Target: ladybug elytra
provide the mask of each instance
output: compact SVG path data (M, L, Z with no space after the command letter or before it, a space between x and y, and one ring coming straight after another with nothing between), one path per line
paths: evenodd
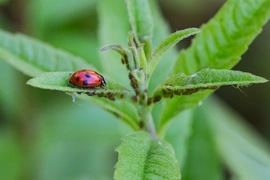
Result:
M84 69L86 70L80 70L75 72L71 77L69 81L69 83L70 85L82 88L88 88L101 87L106 85L106 82L103 76L92 70L88 70Z

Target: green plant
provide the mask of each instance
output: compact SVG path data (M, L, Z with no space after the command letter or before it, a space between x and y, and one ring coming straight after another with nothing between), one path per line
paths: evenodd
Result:
M163 40L152 52L155 36L163 37L164 32L154 32L154 25L162 24L161 20L154 2L142 0L138 1L132 0L126 0L131 30L128 35L128 48L118 44L105 45L101 50L115 50L121 55L122 61L128 71L123 70L120 66L120 57L109 57L104 54L106 61L102 66L102 72L108 84L105 89L99 88L87 90L71 87L67 83L70 77L70 72L80 69L97 69L87 61L23 35L15 35L2 31L0 33L0 58L7 61L19 70L34 78L28 81L29 85L46 89L62 91L95 104L114 114L136 132L124 138L122 144L116 149L119 153L119 160L116 166L115 179L153 179L160 177L167 179L180 179L180 173L174 151L171 145L164 139L173 119L183 111L197 106L207 96L222 85L246 86L255 83L262 83L267 81L266 79L243 72L229 70L240 60L240 56L245 52L248 46L258 34L270 16L270 5L268 0L252 1L228 1L213 19L199 29L193 28L175 32ZM181 52L176 59L172 51L170 58L165 58L158 67L164 54L181 40L199 32L190 48ZM109 23L104 16L101 32L104 42L111 38ZM110 1L102 1L104 11L108 11ZM186 168L192 164L188 159L196 158L188 156ZM205 116L203 110L196 110L198 115ZM205 131L205 138L211 138L209 132ZM199 129L201 125L199 121L195 128ZM159 71L160 75L154 73ZM184 176L188 177L189 172ZM210 147L215 146L210 143ZM129 82L132 88L128 86Z

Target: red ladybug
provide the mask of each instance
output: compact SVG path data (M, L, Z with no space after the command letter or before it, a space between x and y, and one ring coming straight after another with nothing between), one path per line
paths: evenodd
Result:
M106 85L106 82L103 76L92 70L88 70L84 69L86 70L80 70L75 72L71 77L69 81L69 83L70 85L82 88L88 88L101 87Z

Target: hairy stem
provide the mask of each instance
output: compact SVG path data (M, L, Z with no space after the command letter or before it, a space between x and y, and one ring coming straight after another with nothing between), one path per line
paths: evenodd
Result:
M148 112L146 116L145 122L145 126L146 130L147 131L152 135L153 139L157 139L156 129L155 126L152 116L151 112Z
M147 107L144 103L144 105L140 105L140 113L142 116L143 127L141 128L143 129L151 134L151 135L153 139L157 139L156 127L155 126L151 112L151 109L148 105Z

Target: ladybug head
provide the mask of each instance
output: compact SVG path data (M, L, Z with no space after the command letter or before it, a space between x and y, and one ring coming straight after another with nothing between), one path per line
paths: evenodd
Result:
M101 83L100 86L106 86L106 82L103 76L101 75L100 74L101 79Z

